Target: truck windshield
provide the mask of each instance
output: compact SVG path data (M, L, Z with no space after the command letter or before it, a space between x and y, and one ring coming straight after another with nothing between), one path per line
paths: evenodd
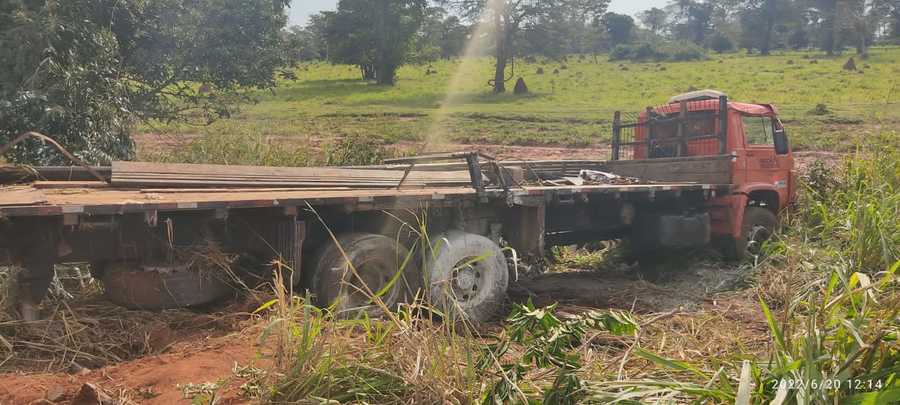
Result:
M770 117L750 116L742 116L742 123L747 145L764 145L769 146L773 145L773 132L774 132L772 119Z

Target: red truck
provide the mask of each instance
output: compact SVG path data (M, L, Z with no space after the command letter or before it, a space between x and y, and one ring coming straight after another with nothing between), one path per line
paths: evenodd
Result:
M395 307L422 291L438 307L457 309L475 321L489 319L501 307L512 272L513 252L516 260L543 257L548 246L627 238L641 259L656 257L665 251L718 244L730 258L740 259L771 234L778 213L794 199L793 160L785 131L773 106L730 102L723 94L707 91L677 96L668 104L631 115L615 113L610 160L497 161L476 153L458 153L399 159L385 165L341 169L224 167L190 165L114 164L112 168L37 168L42 180L0 187L0 264L23 266L19 285L20 315L33 319L52 279L55 264L87 263L111 300L130 307L153 309L203 304L227 294L229 284L192 268L198 262L184 254L211 245L234 258L230 265L242 280L271 274L266 265L276 260L288 273L289 284L311 292L317 304L351 312L373 308L372 292L380 292L385 305ZM339 186L315 187L330 175ZM376 176L379 180L357 185L358 179ZM106 177L90 182L89 173ZM461 172L466 179L454 184Z

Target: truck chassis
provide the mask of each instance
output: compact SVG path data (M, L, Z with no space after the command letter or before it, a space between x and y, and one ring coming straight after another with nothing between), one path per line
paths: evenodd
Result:
M547 247L613 239L630 239L639 254L704 246L715 240L744 237L744 207L757 204L774 213L786 203L757 198L774 192L760 187L748 190L734 180L743 175L738 152L726 153L743 134L728 134L724 124L714 136L699 135L692 140L684 130L690 108L682 101L674 117L679 119L673 155L654 156L654 110L648 110L643 121L646 131L624 140L621 114L614 121L613 159L606 161L496 161L475 153L457 153L395 160L388 165L361 168L404 171L398 187L321 189L203 188L150 189L86 180L108 169L41 168L45 178L64 180L0 187L0 264L19 265L25 269L20 278L20 315L32 319L51 282L55 264L88 263L94 276L103 279L107 295L121 305L150 309L202 304L220 296L221 283L184 275L187 265L172 252L211 241L222 250L240 256L244 273L266 279L270 263L289 270L289 285L310 291L320 305L354 313L398 305L424 291L431 301L445 308L456 308L474 320L491 319L503 298L510 278L506 255L514 249L516 259L543 257ZM471 178L469 186L405 188L403 184L411 172L447 171L465 169ZM637 184L565 184L546 180L572 178L586 170L640 178ZM713 117L721 122L731 122L729 103L722 97ZM695 142L720 141L709 153L697 153ZM633 160L619 159L630 144ZM662 126L672 121L671 115L658 117ZM373 300L374 291L382 291L381 300ZM460 163L435 163L450 159Z

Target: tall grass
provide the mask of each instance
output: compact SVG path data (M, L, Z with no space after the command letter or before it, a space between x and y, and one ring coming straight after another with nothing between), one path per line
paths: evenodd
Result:
M804 179L801 203L787 217L782 231L765 246L763 257L754 265L759 278L759 311L768 331L768 347L764 355L736 350L736 356L683 361L656 354L650 344L642 348L641 330L667 314L644 319L624 312L561 314L555 305L541 309L527 304L515 304L503 327L485 335L463 322L440 322L427 314L438 312L421 302L404 307L387 320L364 317L348 321L281 291L270 313L265 337L278 336L274 350L277 368L263 399L268 402L325 401L384 403L680 403L792 404L848 403L853 404L884 404L900 402L900 351L897 344L900 333L898 270L898 150L860 151L832 168L817 164ZM607 374L611 362L618 363L619 374ZM640 371L621 373L623 366ZM596 350L615 355L598 356ZM623 337L634 335L630 345Z
M900 147L879 149L858 152L837 168L829 169L821 163L814 165L807 176L805 197L801 203L799 230L846 259L852 268L869 273L882 271L900 259Z
M309 140L305 143L299 143L295 140L274 139L261 135L231 134L207 134L186 142L182 146L165 151L148 151L141 154L140 159L160 162L235 165L298 167L309 166L346 166L379 164L385 159L396 156L397 152L380 141L371 137L353 134L328 140L319 145Z
M786 281L796 290L784 302L774 301L761 290L759 305L768 326L770 338L770 355L763 359L749 357L742 361L723 361L718 369L704 369L705 362L696 364L664 358L643 349L636 354L659 367L674 372L677 378L592 383L593 398L608 401L630 400L657 401L664 399L681 401L788 404L822 404L826 403L885 404L900 402L900 348L897 344L900 333L900 292L897 275L900 264L900 198L897 187L900 183L900 151L890 148L860 151L832 169L823 164L815 164L806 177L804 195L795 213L789 219L784 232L766 246L768 257L758 264L760 273L790 272Z
M286 294L282 291L270 313L268 324L260 339L264 341L277 335L273 349L277 373L263 398L265 403L296 403L302 401L322 402L329 401L364 403L470 403L477 400L479 386L473 353L478 353L479 343L471 331L455 329L457 325L452 323L440 323L428 318L414 315L415 305L406 307L392 320L374 319L367 316L348 320L308 304L306 300Z

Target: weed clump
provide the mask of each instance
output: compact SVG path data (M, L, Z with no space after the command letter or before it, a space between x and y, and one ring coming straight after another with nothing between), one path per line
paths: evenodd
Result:
M827 246L837 256L846 259L853 270L869 274L875 274L888 268L900 259L900 185L900 150L887 148L882 150L859 152L836 169L828 169L816 164L807 177L806 193L802 203L803 209L799 214L801 230Z
M816 115L820 116L832 114L831 113L826 104L820 103L819 103L812 109L808 111L808 114L812 115Z
M384 147L380 141L372 137L361 135L350 135L339 139L331 143L325 145L323 152L324 158L324 165L329 166L351 166L381 164L385 159L395 156L392 151Z
M152 161L175 163L217 164L230 165L275 166L287 166L294 167L307 166L312 161L312 157L306 148L284 144L261 135L247 135L231 134L227 135L213 134L208 134L190 141L182 147L163 153L150 153L145 159Z

